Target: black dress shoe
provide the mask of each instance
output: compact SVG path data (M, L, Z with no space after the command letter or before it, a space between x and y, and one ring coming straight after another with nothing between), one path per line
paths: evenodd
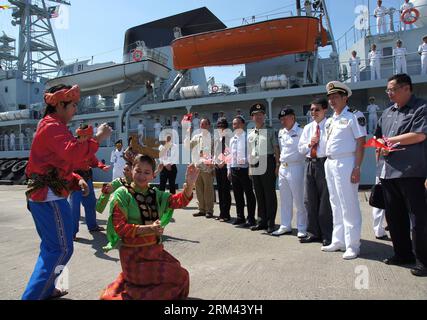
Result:
M205 217L208 219L213 218L213 214L208 212L209 213L206 213Z
M427 267L421 265L417 265L417 266L410 270L411 274L415 276L422 277L426 277L427 275Z
M384 263L388 265L396 265L400 266L401 265L406 265L413 264L415 263L415 259L414 257L406 258L402 258L397 256L393 256L383 260Z
M323 246L329 246L331 244L331 240L323 240L322 242Z
M236 225L241 225L245 223L245 220L241 219L237 219L231 224Z
M195 213L194 212L193 217L205 216L205 213L201 212L197 212L199 213Z
M267 229L267 226L257 225L253 226L249 229L252 231L256 231L263 230Z
M317 242L321 242L321 239L313 236L311 235L306 236L308 237L302 238L300 239L300 243L308 243Z
M273 227L268 227L267 229L267 233L270 234L274 232L275 230L275 228Z
M381 240L388 240L389 239L387 235L384 235L380 237L376 237L376 239Z
M250 228L257 225L256 224L255 222L246 222L246 223L236 226L239 227L246 228Z

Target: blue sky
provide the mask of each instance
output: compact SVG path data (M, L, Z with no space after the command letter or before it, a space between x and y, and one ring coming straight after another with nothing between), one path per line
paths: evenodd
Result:
M71 0L72 5L69 9L69 26L66 30L54 28L62 59L67 63L77 60L90 59L94 56L94 63L109 61L121 62L125 31L134 26L172 15L204 6L208 8L229 27L237 26L242 24L242 18L268 13L271 18L277 17L276 13L295 12L295 0L158 0L154 1L150 0ZM367 4L369 0L326 0L332 23L335 38L340 38L352 25L356 18L354 8L360 4ZM242 66L224 67L206 68L206 77L215 76L217 82L231 84L243 68ZM10 10L0 10L0 31L4 30L9 34L17 36L17 28L12 27L10 23ZM398 7L403 0L384 0L382 5ZM375 8L376 0L370 0L371 9ZM0 0L0 4L8 4L6 0ZM56 22L52 20L54 27Z

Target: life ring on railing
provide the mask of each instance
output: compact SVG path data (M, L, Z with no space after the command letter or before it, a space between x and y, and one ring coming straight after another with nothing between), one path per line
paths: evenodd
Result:
M134 49L132 53L132 57L133 61L137 62L142 60L143 55L143 51L139 49Z
M416 22L419 19L420 13L416 8L411 8L404 10L401 15L401 21L406 24L412 24Z
M218 93L219 87L217 85L213 85L212 88L212 92L216 93L217 91Z

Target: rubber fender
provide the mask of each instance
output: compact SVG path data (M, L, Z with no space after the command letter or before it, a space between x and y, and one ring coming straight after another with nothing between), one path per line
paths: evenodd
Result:
M11 171L14 173L17 173L22 171L27 166L28 162L28 160L21 160L19 161L13 166Z

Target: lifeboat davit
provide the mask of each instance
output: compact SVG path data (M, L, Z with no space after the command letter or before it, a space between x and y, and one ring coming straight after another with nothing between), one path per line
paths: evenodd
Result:
M181 70L209 66L213 66L243 64L284 55L315 51L319 45L323 46L327 45L327 33L318 18L312 17L303 17L299 16L275 19L243 26L201 33L182 37L174 40L172 44L174 66L176 70Z

